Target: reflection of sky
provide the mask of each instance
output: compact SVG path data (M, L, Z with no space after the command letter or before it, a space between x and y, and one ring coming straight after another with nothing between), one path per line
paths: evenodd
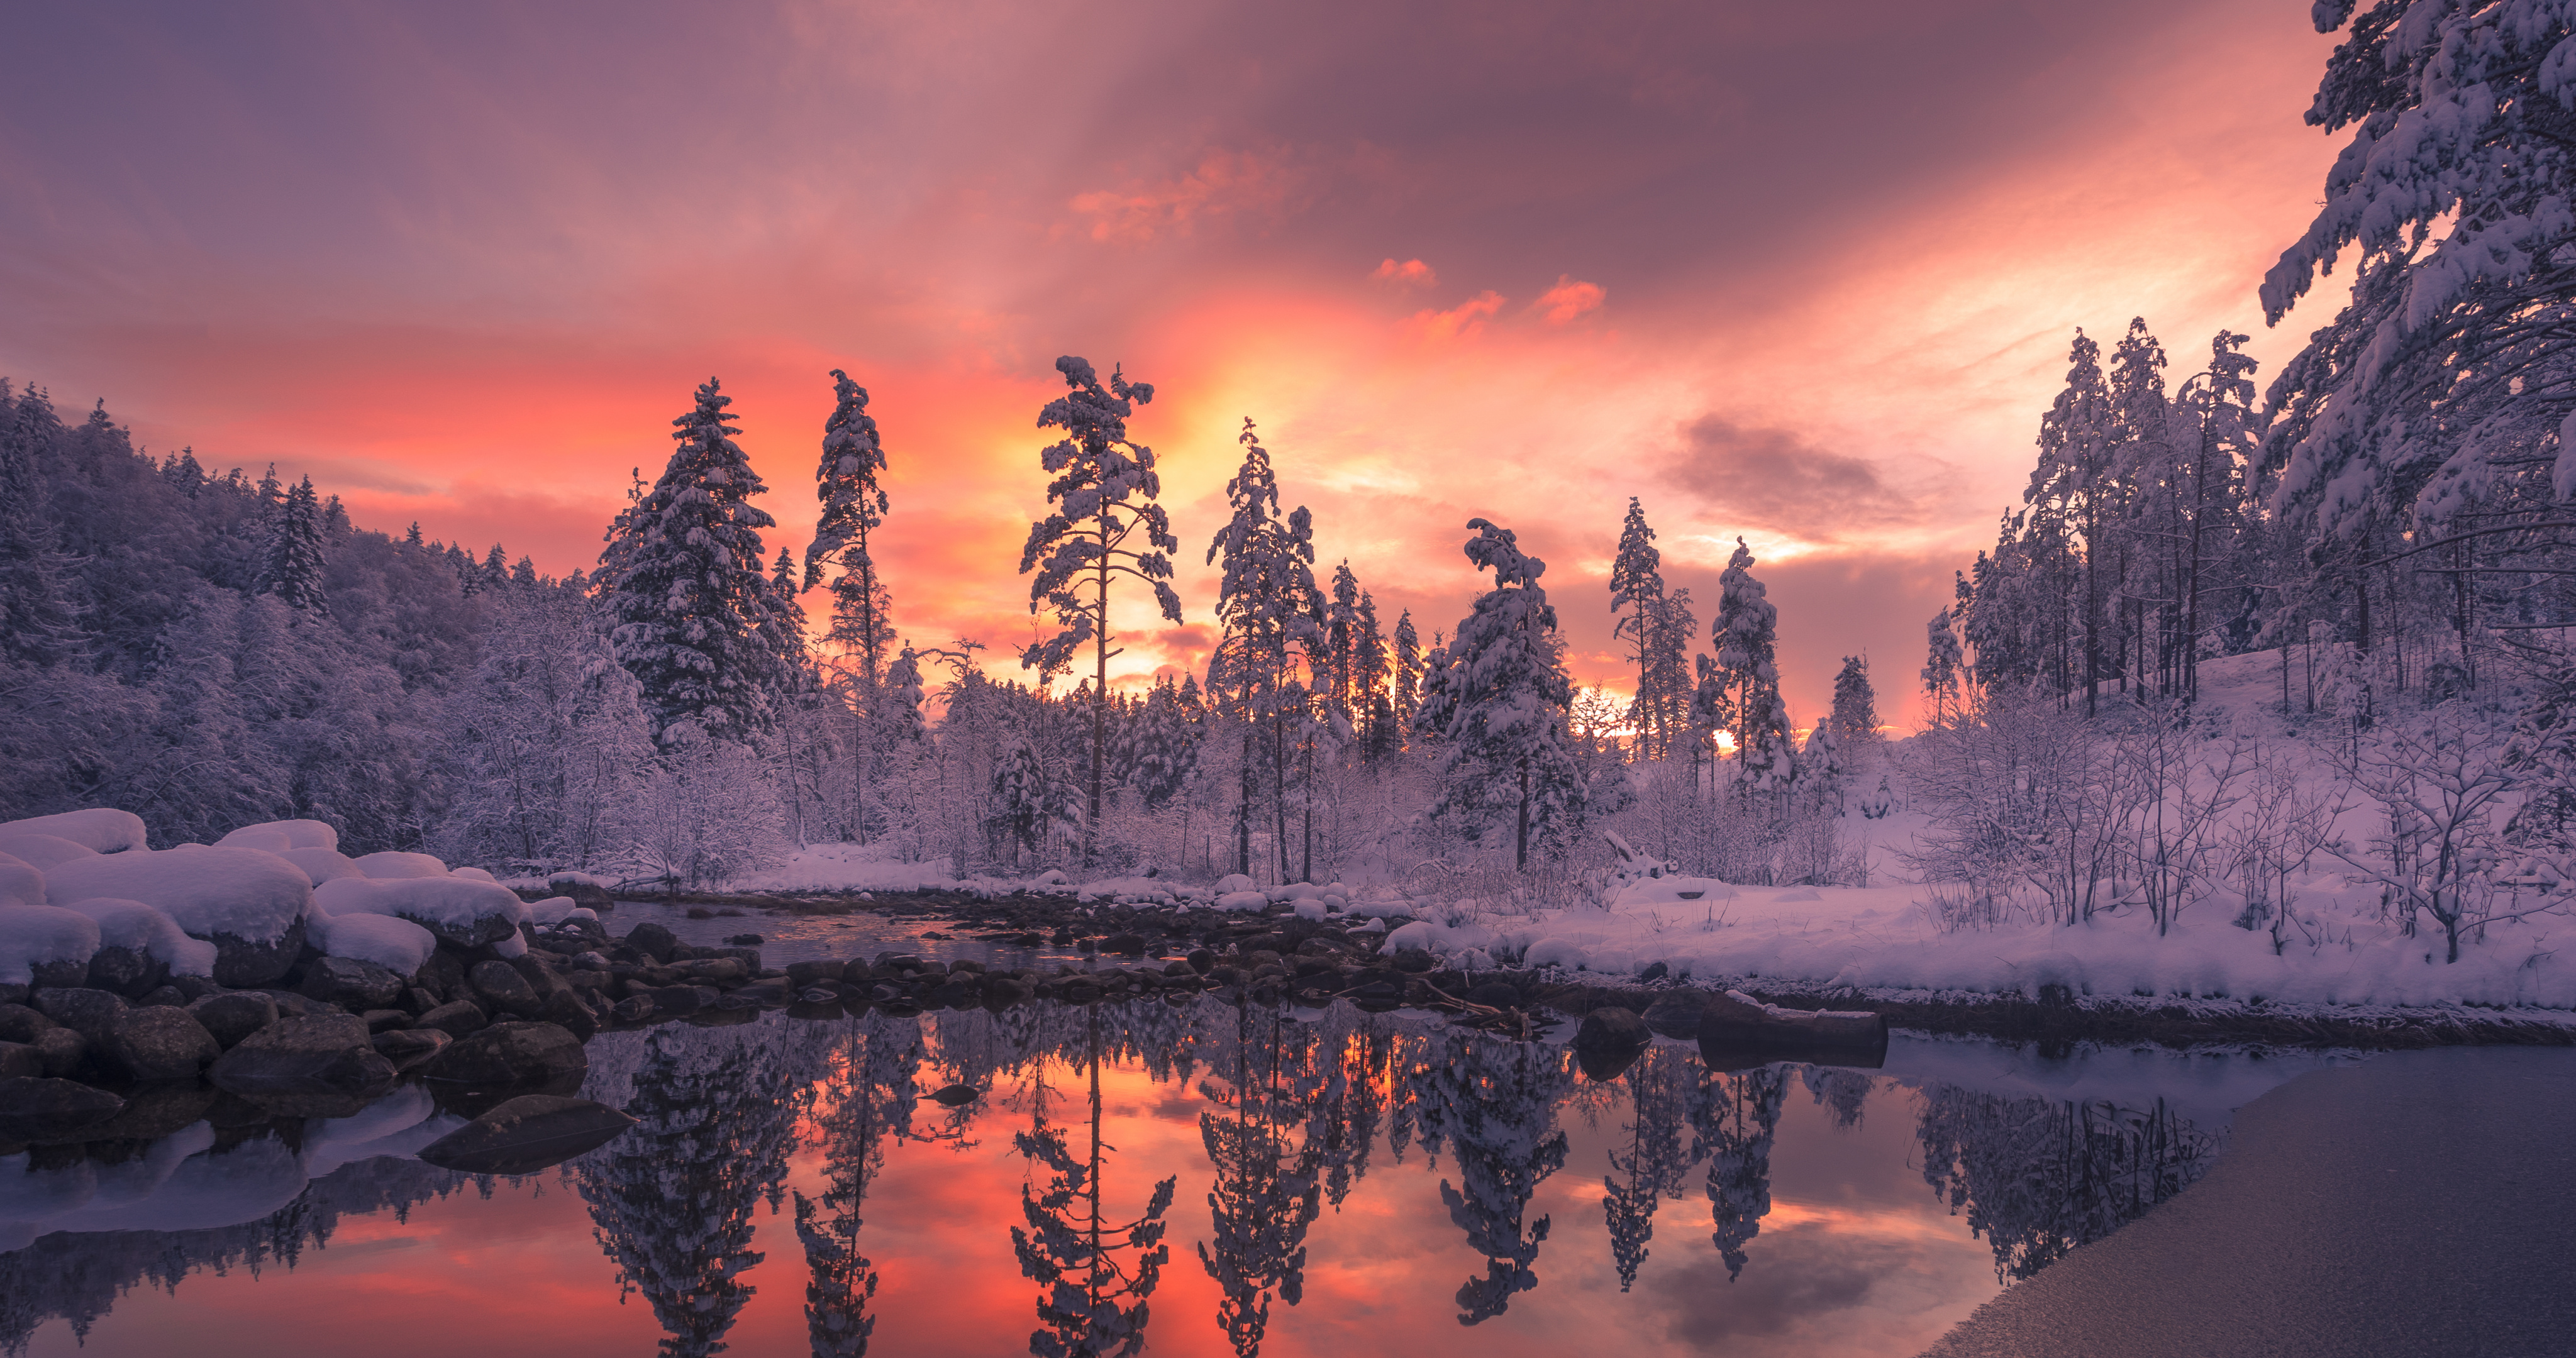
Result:
M1843 1131L1793 1082L1772 1155L1772 1209L1733 1284L1709 1242L1708 1204L1694 1172L1684 1198L1664 1203L1634 1292L1619 1293L1600 1204L1611 1144L1624 1136L1625 1100L1582 1085L1559 1118L1572 1143L1565 1167L1542 1184L1528 1216L1554 1219L1535 1266L1541 1283L1472 1333L1476 1351L1501 1355L1684 1351L1722 1345L1732 1354L1911 1354L1996 1290L1991 1252L1934 1202L1915 1165L1913 1094L1882 1080L1856 1129ZM569 1355L648 1352L658 1334L640 1298L622 1304L581 1198L553 1179L420 1203L399 1223L388 1212L349 1219L293 1267L188 1277L175 1292L129 1293L78 1348L61 1322L39 1332L36 1355L178 1353L266 1358L280 1351L383 1354ZM1027 1118L1007 1077L966 1143L916 1142L894 1146L865 1204L861 1247L881 1273L873 1353L1023 1353L1037 1293L1010 1253L1025 1165L1010 1143ZM1484 1269L1440 1204L1438 1182L1458 1173L1449 1154L1428 1166L1418 1146L1397 1164L1382 1144L1350 1197L1311 1228L1304 1304L1274 1303L1264 1352L1282 1358L1451 1353L1463 1342L1451 1299L1461 1280ZM1212 1355L1228 1351L1213 1318L1220 1296L1195 1256L1209 1226L1198 1092L1114 1068L1106 1078L1110 1215L1131 1215L1158 1176L1178 1172L1169 1266L1151 1304L1150 1352ZM758 1209L762 1262L745 1276L757 1292L726 1338L732 1353L768 1355L805 1351L804 1258L789 1215ZM810 1150L795 1158L791 1187L819 1192L820 1159ZM1057 1066L1050 1079L1061 1095L1082 1087L1075 1072ZM1080 1102L1060 1097L1051 1112L1058 1124L1080 1117Z
M75 418L100 395L158 451L191 442L208 462L311 472L367 526L508 547L559 573L591 562L633 465L653 471L693 384L722 375L791 546L811 536L810 471L836 365L872 389L891 453L895 512L880 543L902 630L923 643L1026 638L1026 589L1010 569L1041 495L1033 423L1059 352L1124 364L1162 389L1135 431L1164 454L1192 627L1166 633L1139 608L1129 666L1198 658L1214 588L1200 563L1246 414L1276 448L1286 496L1315 506L1323 564L1348 556L1392 619L1412 607L1425 635L1454 625L1474 578L1457 549L1469 515L1499 517L1551 562L1579 674L1616 676L1603 583L1626 495L1644 497L1677 583L1707 606L1737 534L1767 560L1796 711L1821 705L1840 654L1876 654L1889 717L1902 720L1926 615L2027 475L2033 434L2077 324L2106 338L2143 313L2187 372L2220 325L2256 332L2267 375L2332 300L2265 334L2252 302L2258 272L2305 224L2334 145L2300 122L2327 47L2291 6L1860 0L1823 10L1748 3L1203 6L1165 0L1046 10L974 0L941 5L349 4L42 6L14 17L0 123L0 374L45 382Z

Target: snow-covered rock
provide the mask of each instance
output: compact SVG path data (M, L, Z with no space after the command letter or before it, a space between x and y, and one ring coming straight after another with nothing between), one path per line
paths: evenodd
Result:
M1238 912L1258 912L1267 908L1271 902L1268 893L1258 889L1245 889L1221 893L1213 902L1213 907L1220 910Z
M304 871L315 887L341 878L364 876L354 861L333 848L311 847L307 848L288 848L278 854Z
M310 942L326 955L370 962L405 978L414 975L435 950L437 939L429 930L411 920L396 915L353 912L342 914L316 913L310 924Z
M598 919L597 913L589 908L581 907L573 897L559 896L539 900L528 904L529 917L532 923L543 925L559 924L569 919Z
M281 978L300 954L313 889L303 871L278 855L258 850L187 845L164 851L132 850L63 864L48 876L48 890L63 901L102 898L140 902L168 916L187 936L217 945L213 979L227 986L259 986Z
M286 842L280 847L290 849L337 849L338 835L335 827L319 820L294 819L266 822L240 827L217 841L217 847L247 847L268 849L270 836L282 836Z
M395 851L383 851L359 857L354 862L360 874L367 878L380 880L448 877L449 871L447 865L432 855Z
M438 876L384 879L357 877L336 880L314 890L315 903L321 911L336 918L349 915L379 915L407 919L454 946L469 947L518 939L517 925L529 918L528 907L511 891L496 884L442 874Z
M88 963L99 947L100 930L96 921L76 911L42 905L18 905L0 909L0 985L26 985L77 986L86 978Z
M15 906L39 906L47 903L47 882L42 872L31 864L5 853L0 853L0 908Z
M62 863L96 855L95 851L80 843L50 834L29 832L25 833L0 833L0 854L15 858L41 871Z
M212 976L218 950L213 943L190 937L168 914L140 901L110 898L91 898L67 903L64 908L89 916L100 928L100 948L122 948L165 965L173 975Z
M1223 876L1214 885L1214 892L1220 896L1232 893L1247 891L1255 889L1255 884L1252 878L1243 874L1237 873Z
M0 823L0 836L31 833L49 835L72 841L101 854L113 854L145 847L146 829L140 817L130 812L109 808L91 808Z
M486 882L494 882L498 880L488 871L478 867L467 866L453 869L450 875L455 877Z

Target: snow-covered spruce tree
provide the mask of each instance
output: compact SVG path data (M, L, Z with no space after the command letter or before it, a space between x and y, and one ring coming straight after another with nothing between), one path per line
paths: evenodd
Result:
M1407 609L1400 616L1393 634L1392 675L1390 691L1390 703L1396 720L1399 739L1409 745L1413 741L1423 673L1423 653L1417 631Z
M1043 408L1037 425L1066 429L1066 437L1042 451L1042 467L1057 476L1047 487L1053 514L1032 524L1019 569L1037 573L1031 584L1031 612L1048 605L1062 631L1023 650L1022 664L1043 674L1062 672L1086 641L1093 647L1090 772L1082 852L1086 865L1091 861L1104 790L1107 730L1107 664L1114 639L1110 616L1111 579L1122 574L1148 584L1162 616L1176 624L1183 620L1168 553L1179 549L1161 505L1153 451L1127 438L1126 422L1136 405L1150 403L1155 390L1147 383L1130 383L1117 369L1105 388L1086 359L1064 355L1055 363L1070 390Z
M620 662L639 680L656 741L667 748L706 740L745 742L768 731L775 718L775 694L785 679L781 638L759 530L774 526L773 518L748 502L765 487L732 435L719 383L712 378L697 390L695 408L674 420L677 447L658 482L617 518L602 558L601 578Z
M1439 735L1442 788L1434 814L1463 817L1477 833L1492 814L1507 810L1512 814L1516 866L1526 870L1534 837L1543 845L1561 843L1578 830L1585 813L1585 782L1566 730L1573 695L1562 665L1555 613L1539 583L1546 563L1519 550L1514 533L1479 517L1467 525L1477 533L1463 548L1471 563L1494 574L1494 588L1479 598L1426 682L1420 718Z
M1372 596L1364 590L1360 597L1357 651L1355 665L1355 696L1363 723L1360 742L1363 757L1373 763L1391 753L1397 743L1396 720L1389 687L1390 664L1387 646Z
M2082 555L2082 591L2078 606L2084 646L2078 680L2083 687L2087 717L2096 714L2095 690L2102 673L2101 634L2101 569L2116 491L2110 475L2114 419L2111 393L2100 364L2098 344L2078 330L2071 345L2066 383L2042 421L2039 460L2023 499L2068 528Z
M1926 693L1931 697L1936 717L1947 707L1957 702L1968 679L1967 668L1951 608L1944 607L1927 623L1927 661L1921 675Z
M1779 680L1775 661L1777 608L1767 600L1765 586L1750 573L1756 560L1741 537L1721 578L1721 600L1712 627L1715 662L1732 699L1736 724L1733 734L1739 754L1752 746L1755 719L1768 713L1775 703ZM1774 703L1762 702L1763 694L1774 695Z
M1665 758L1677 738L1688 696L1675 682L1687 684L1689 676L1672 662L1672 656L1687 648L1690 622L1678 642L1669 636L1670 611L1665 605L1665 583L1660 574L1660 555L1638 499L1632 496L1609 577L1615 639L1627 640L1639 675L1630 717L1641 758Z
M1865 656L1845 656L1835 679L1830 724L1836 729L1840 743L1846 746L1878 739L1880 735L1873 687L1868 674L1868 662Z
M1225 715L1240 725L1239 793L1236 811L1237 873L1250 873L1251 813L1260 771L1266 763L1272 777L1274 828L1285 874L1285 787L1288 730L1305 693L1296 678L1301 656L1310 668L1320 647L1322 601L1314 579L1311 514L1302 505L1282 519L1275 472L1248 416L1238 441L1245 447L1245 461L1226 488L1232 516L1209 545L1207 562L1223 562L1217 610L1223 634L1210 664L1209 688Z
M1365 707L1358 695L1357 671L1360 640L1359 600L1362 592L1346 558L1336 568L1325 607L1323 624L1325 669L1319 689L1333 718L1356 732L1365 716Z
M274 523L260 579L260 592L275 595L292 608L311 614L328 613L324 590L324 541L321 509L309 474L286 493Z

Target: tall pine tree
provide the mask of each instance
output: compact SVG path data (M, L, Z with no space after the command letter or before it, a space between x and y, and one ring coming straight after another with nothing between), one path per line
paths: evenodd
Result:
M1562 667L1556 615L1540 582L1546 563L1519 550L1514 533L1479 517L1467 525L1477 533L1463 549L1480 571L1493 571L1494 585L1459 624L1457 638L1434 661L1419 716L1440 733L1443 788L1436 812L1460 814L1477 821L1506 807L1513 813L1516 866L1527 869L1533 839L1563 841L1585 813L1586 785L1566 730L1573 692Z

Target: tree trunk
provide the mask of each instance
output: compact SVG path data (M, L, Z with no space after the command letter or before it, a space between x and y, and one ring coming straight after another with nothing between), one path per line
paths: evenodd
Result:
M1519 799L1516 856L1516 870L1526 871L1531 803L1531 780L1528 766L1525 760L1519 770Z

